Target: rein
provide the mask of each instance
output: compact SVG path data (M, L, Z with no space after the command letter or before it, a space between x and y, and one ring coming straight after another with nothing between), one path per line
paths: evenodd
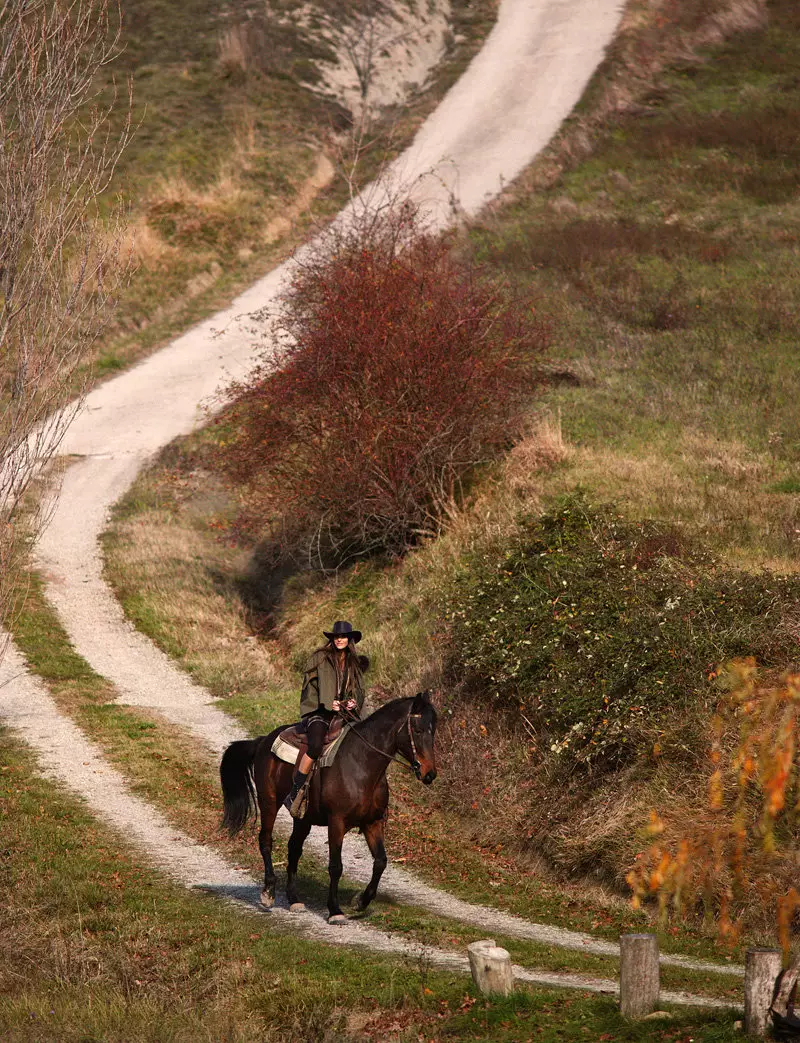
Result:
M418 759L416 745L414 741L411 725L411 716L420 717L421 714L412 715L410 707L404 723L407 727L413 759L410 764L404 756L396 752L391 754L379 749L370 742L354 728L351 728L350 733L355 735L369 748L375 752L397 763L402 767L414 773L417 779L421 779L421 766ZM357 714L349 711L344 715L346 720L359 722L363 719ZM402 723L397 732L398 736L403 727Z

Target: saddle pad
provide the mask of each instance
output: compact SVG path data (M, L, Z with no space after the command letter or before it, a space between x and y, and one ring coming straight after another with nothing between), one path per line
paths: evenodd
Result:
M281 740L286 744L292 746L297 750L307 745L307 727L305 722L300 722L284 727L280 733ZM330 723L324 741L324 748L335 740L339 734L344 724L343 719L337 716Z
M296 764L300 749L284 741L281 733L276 737L270 751L279 759L292 765ZM350 729L350 725L346 723L333 741L324 747L323 752L317 762L319 767L329 767L333 762L343 739Z

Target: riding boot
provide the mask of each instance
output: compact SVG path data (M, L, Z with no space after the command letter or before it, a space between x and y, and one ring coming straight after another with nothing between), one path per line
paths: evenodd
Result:
M286 809L291 811L292 805L294 801L305 784L308 778L308 774L303 772L297 771L294 776L292 788L282 804Z

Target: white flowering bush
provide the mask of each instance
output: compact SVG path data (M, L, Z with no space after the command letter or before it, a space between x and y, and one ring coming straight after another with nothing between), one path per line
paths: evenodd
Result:
M585 762L626 760L645 747L658 756L667 741L676 749L691 741L698 712L705 714L717 700L714 683L719 663L740 656L755 656L761 664L789 668L798 658L798 644L783 617L791 617L800 596L799 578L747 574L722 565L670 526L624 520L610 507L593 507L573 497L545 516L526 521L513 543L487 547L465 562L452 586L441 595L446 655L452 682L471 694L526 717L551 753Z

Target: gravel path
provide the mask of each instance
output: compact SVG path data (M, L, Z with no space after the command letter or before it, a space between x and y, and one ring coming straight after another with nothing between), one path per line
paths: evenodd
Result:
M213 894L235 902L254 915L268 917L269 927L289 931L295 936L332 944L363 948L373 952L404 957L461 974L469 974L467 957L403 939L354 920L335 926L329 925L319 911L289 912L283 899L267 914L258 906L260 887L249 874L230 865L223 857L174 828L161 814L131 792L121 774L107 763L98 747L86 738L77 726L62 715L41 683L27 669L23 659L12 645L0 665L0 719L20 735L37 753L44 775L65 786L85 799L92 811L120 832L133 848L183 886ZM533 971L514 965L515 978L525 983L615 994L619 989L615 981L578 975ZM692 1006L737 1008L738 1004L684 993L661 992L661 1002Z
M156 451L200 422L202 406L228 378L244 375L252 361L252 346L247 315L273 303L289 268L284 264L241 295L229 308L187 332L162 351L94 391L64 440L62 452L80 457L65 473L58 503L37 551L48 595L77 650L99 674L114 682L123 703L153 709L192 732L216 753L245 733L194 683L129 623L104 580L98 538L107 522L109 510ZM619 22L621 0L504 0L486 45L394 166L394 175L409 184L441 228L460 210L471 214L516 176L546 143L578 99ZM0 715L37 750L44 771L65 783L183 884L215 890L252 904L255 883L209 850L176 833L157 812L129 792L123 780L26 671L13 645L1 666ZM579 934L528 922L493 909L472 905L416 881L410 873L390 866L381 885L383 894L499 933L589 952L617 955L618 945ZM303 914L303 930L336 942L407 952L406 943L358 923L331 929L318 915ZM367 848L360 840L346 846L344 871L355 881L365 881L371 873ZM664 962L739 974L742 970L665 956ZM570 977L517 971L524 980L563 983ZM306 848L326 862L324 837L312 835ZM464 959L438 952L435 961L464 970ZM580 987L614 991L614 982L590 984L582 978ZM291 915L279 909L270 914L276 919ZM297 914L291 914L293 930L299 929Z

